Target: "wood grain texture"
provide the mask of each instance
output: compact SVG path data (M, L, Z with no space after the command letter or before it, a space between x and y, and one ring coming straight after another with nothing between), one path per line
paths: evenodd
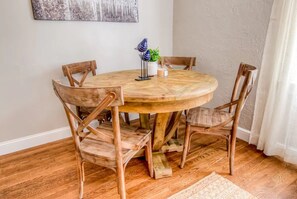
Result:
M119 107L120 111L127 112L149 113L153 112L158 113L167 112L180 111L204 104L212 99L213 93L217 87L218 83L214 77L194 71L178 70L174 70L170 71L168 77L152 77L152 79L147 81L135 81L134 79L140 74L140 70L129 70L125 71L119 71L110 73L102 74L92 77L87 78L82 86L88 87L101 86L109 86L122 85L125 103L123 106Z
M179 139L171 139L163 145L160 150L162 153L173 152L182 152L183 150L183 140Z
M159 179L161 178L168 177L172 176L172 168L170 167L165 155L165 154L158 152L154 152L153 155L154 175L155 179Z
M188 122L192 125L204 127L212 127L218 125L227 121L228 120L232 119L233 115L230 113L222 110L212 109L202 107L198 107L190 110L188 115L187 116L187 122ZM231 124L229 123L228 125L230 126Z
M214 110L207 108L196 108L190 109L187 115L187 121L185 134L184 149L180 167L183 168L185 164L186 157L190 151L191 139L194 134L209 134L221 136L225 138L227 143L227 152L229 159L229 164L230 174L233 175L234 173L234 162L237 130L241 112L250 93L253 87L256 80L257 74L257 67L244 63L240 63L237 75L235 81L231 99L229 103L218 107ZM225 108L228 108L228 111L224 111Z
M171 116L170 121L167 127L166 132L166 137L165 137L163 142L164 144L168 142L173 136L175 133L177 136L178 127L179 123L182 113L182 111L177 111L179 112L173 112Z
M147 129L151 129L150 126L149 120L151 119L149 119L150 115L148 114L139 114L140 128Z
M133 112L140 113L140 126L146 129L150 128L148 116L149 113L157 113L153 133L153 151L159 151L164 143L171 138L175 131L178 125L178 120L181 114L181 111L199 106L206 103L212 99L214 90L216 89L218 84L216 79L214 77L194 71L190 71L195 59L193 58L174 58L172 61L176 64L187 65L189 70L170 70L168 77L160 77L156 76L147 81L135 81L135 79L139 74L139 70L134 70L120 71L103 74L87 78L82 87L94 87L99 85L104 86L111 86L122 85L124 96L124 104L119 107L120 111L127 112ZM173 118L169 124L167 124L171 112L179 112L179 114L175 114L177 121Z
M92 61L87 61L68 64L62 66L62 70L65 77L66 76L68 80L70 85L74 87L82 87L83 84L86 78L91 74L94 76L96 75L97 64L95 60L90 60ZM111 119L111 114L110 110L106 110L100 114L97 119L101 123L105 121L110 121ZM83 107L77 107L77 111L80 117L83 118L87 117L92 111L92 109ZM125 122L129 125L130 123L129 118L129 114L124 112L125 116Z
M94 77L96 74L97 65L95 60L91 60L93 61L87 61L75 63L64 65L62 67L63 74L67 77L69 82L71 86L76 86L81 87L84 81L90 72ZM79 80L76 80L78 79L73 76L76 74L80 74L81 76Z
M156 180L150 178L147 170L146 165L142 159L132 159L126 168L125 174L127 197L135 199L146 199L157 198L164 199L173 194L193 184L214 171L227 178L237 185L253 194L261 199L273 198L274 199L295 199L297 194L297 168L291 165L285 163L273 157L267 157L254 146L249 145L241 140L237 140L235 163L235 176L229 176L228 159L226 155L225 140L219 137L205 135L201 136L193 136L193 153L189 154L188 158L187 165L183 170L179 168L181 153L173 152L165 154L173 171L173 177ZM5 199L22 199L27 198L38 199L42 198L53 199L69 199L78 198L78 186L76 170L75 149L70 138L3 156L0 156L0 198ZM119 198L117 191L117 183L115 179L115 175L112 171L102 167L87 163L85 165L85 175L86 175L84 195L85 199ZM184 132L184 120L182 120L179 132ZM138 126L140 124L132 122L132 125Z
M74 87L70 87L66 85L60 84L60 82L53 80L52 82L53 86L58 93L61 93L60 98L66 103L77 106L92 107L97 107L105 97L106 97L107 93L114 93L116 96L115 100L109 105L111 106L120 106L124 103L123 94L121 86L113 87L107 87L99 86L96 88L88 88Z
M171 113L160 113L156 115L154 127L153 136L153 150L156 151L160 149L164 143L165 134L166 132L167 122L169 118L170 114Z
M151 145L151 131L146 129L140 129L138 130L129 126L120 128L118 105L123 104L123 95L121 87L114 87L102 88L104 87L93 88L66 86L59 83L53 80L53 88L57 96L63 105L69 124L75 147L75 154L77 161L77 166L79 181L79 198L83 198L85 175L84 166L87 162L111 169L117 174L118 190L121 199L126 199L125 176L124 174L126 165L141 148L145 147L146 151L146 159L148 162L149 173L153 178L152 157ZM96 127L91 126L90 123L107 107L111 107L112 123L105 122ZM86 118L82 119L76 113L71 110L71 106L95 107L94 109Z
M92 61L87 61L68 64L62 66L62 70L64 75L68 80L70 85L74 87L81 87L83 83L87 76L91 74L95 77L96 73L97 65L95 60L90 60ZM92 111L92 108L81 107L77 106L76 109L78 114L80 118L84 118L88 116ZM111 119L111 114L110 110L106 110L101 112L101 113L96 119L101 123L105 121L110 121Z

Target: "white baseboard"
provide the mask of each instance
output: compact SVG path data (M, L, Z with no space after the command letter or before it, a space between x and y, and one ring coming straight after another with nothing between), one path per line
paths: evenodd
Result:
M69 127L61 127L63 128L55 129L50 131L39 133L37 134L24 137L3 142L0 142L0 155L3 155L15 152L21 150L33 147L51 142L70 137L71 135ZM247 130L239 127L238 129L237 136L240 139L249 143L250 131Z
M71 136L70 129L69 127L61 127L63 128L56 129L49 131L36 134L19 138L2 142L0 142L0 155L4 155L7 154L21 150L33 147L51 142L70 137Z
M238 138L244 141L249 142L251 132L249 130L239 127L238 126L237 137Z

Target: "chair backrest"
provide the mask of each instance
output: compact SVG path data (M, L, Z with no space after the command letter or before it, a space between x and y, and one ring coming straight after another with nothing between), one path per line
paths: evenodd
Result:
M170 68L174 68L174 66L186 66L182 69L187 70L192 70L192 67L196 65L196 57L177 57L161 56L160 59L159 64L160 62L161 66L165 66L164 65Z
M71 130L75 143L77 152L79 152L80 146L80 141L90 133L97 135L98 139L113 144L115 143L115 138L120 139L120 135L119 116L118 107L124 104L123 94L121 86L113 87L84 88L65 86L54 80L52 82L55 93L60 100L64 107ZM112 136L92 127L90 124L100 113L102 111L107 107L111 107L112 113L114 135ZM72 112L71 106L95 107L93 111L84 119L81 119L73 110ZM117 143L121 141L118 139Z
M231 103L233 104L237 104L236 106L234 118L234 125L237 125L239 120L240 114L245 104L248 97L251 92L255 82L257 75L257 68L254 66L248 64L242 63L241 63L236 77L234 86L231 99ZM230 106L229 110L230 114L233 110L233 106Z
M62 67L63 73L68 79L71 86L77 86L81 87L84 81L90 72L91 72L93 76L95 76L97 67L95 59L91 61L88 61L75 63L64 65ZM83 76L78 81L74 76L75 74L79 74L79 73Z

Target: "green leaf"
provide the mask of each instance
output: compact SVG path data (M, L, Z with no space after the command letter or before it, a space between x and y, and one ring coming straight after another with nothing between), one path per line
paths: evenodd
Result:
M151 62L155 62L159 60L160 57L159 50L158 48L154 49L149 49L151 57L149 61Z

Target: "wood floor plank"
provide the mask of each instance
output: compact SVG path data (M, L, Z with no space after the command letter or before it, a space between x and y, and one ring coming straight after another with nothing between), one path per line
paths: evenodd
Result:
M274 157L267 157L254 146L249 145L245 142L238 140L237 143L235 161L235 176L229 176L228 161L225 140L217 137L205 135L196 135L193 140L193 146L186 162L184 169L179 168L181 156L181 152L174 152L166 153L167 159L172 169L173 173L172 177L165 178L156 180L149 177L145 160L142 158L135 158L128 164L125 172L127 197L139 199L165 198L193 184L214 171L235 183L237 185L260 198L274 198L297 199L297 168L293 165L286 164ZM63 140L11 154L0 156L0 198L5 199L42 198L51 199L56 198L67 199L78 198L78 185L76 163L72 139L68 138ZM116 177L114 172L105 168L87 163L85 167L86 180L85 185L85 193L84 198L89 199L113 198L118 199ZM184 132L184 121L181 121L180 133Z

